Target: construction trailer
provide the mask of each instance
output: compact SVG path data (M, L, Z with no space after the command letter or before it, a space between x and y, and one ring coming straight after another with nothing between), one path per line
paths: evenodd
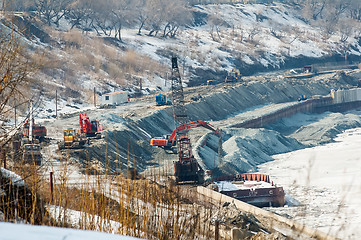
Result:
M102 105L119 105L123 103L127 103L129 99L128 92L126 91L115 91L117 92L107 93L103 94L101 98L102 102Z

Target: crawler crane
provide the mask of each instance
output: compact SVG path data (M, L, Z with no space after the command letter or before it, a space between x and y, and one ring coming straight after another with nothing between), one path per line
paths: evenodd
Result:
M178 161L174 162L174 167L176 182L186 182L190 181L195 182L203 182L204 175L204 171L200 167L197 161L192 154L191 144L190 139L188 135L188 126L187 128L188 117L186 113L182 82L179 71L176 57L172 57L172 71L171 75L172 87L172 94L173 116L175 124L175 129L178 129L176 136L176 140L171 140L177 142Z

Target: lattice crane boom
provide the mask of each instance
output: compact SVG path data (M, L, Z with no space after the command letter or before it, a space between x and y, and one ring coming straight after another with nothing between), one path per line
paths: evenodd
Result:
M177 148L179 159L174 165L176 181L201 181L202 175L202 171L199 166L196 160L193 156L192 153L190 140L188 136L188 127L181 127L186 125L188 122L188 117L186 112L183 89L183 85L178 66L176 57L172 57L172 72L171 76L172 86L172 96L173 114L175 126L176 129L184 129L179 131L176 137L177 144Z

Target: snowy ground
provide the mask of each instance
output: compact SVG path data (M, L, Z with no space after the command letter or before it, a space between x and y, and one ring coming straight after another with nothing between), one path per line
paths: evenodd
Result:
M293 202L294 206L289 206L271 210L283 215L288 216L298 221L327 233L329 233L342 239L359 239L361 236L361 229L358 227L361 222L361 179L360 173L361 165L360 157L361 155L361 128L347 130L336 138L334 143L273 156L276 160L259 166L259 172L270 174L276 183L282 185Z
M1 239L12 240L26 239L29 240L77 240L81 239L94 240L104 239L111 240L127 240L140 239L126 236L90 231L79 230L66 228L60 228L44 226L35 226L31 225L19 224L7 223L1 222L0 227Z

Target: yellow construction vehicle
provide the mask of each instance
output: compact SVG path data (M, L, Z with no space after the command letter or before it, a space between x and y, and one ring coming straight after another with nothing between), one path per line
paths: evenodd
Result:
M82 138L80 134L74 129L70 128L72 129L65 129L64 132L64 140L62 141L58 144L59 150L66 149L64 148L72 149L76 149L83 148L86 143L88 143L88 140L84 138Z
M241 76L240 71L234 68L232 70L228 71L227 75L225 79L225 82L233 82L237 81L241 79Z

